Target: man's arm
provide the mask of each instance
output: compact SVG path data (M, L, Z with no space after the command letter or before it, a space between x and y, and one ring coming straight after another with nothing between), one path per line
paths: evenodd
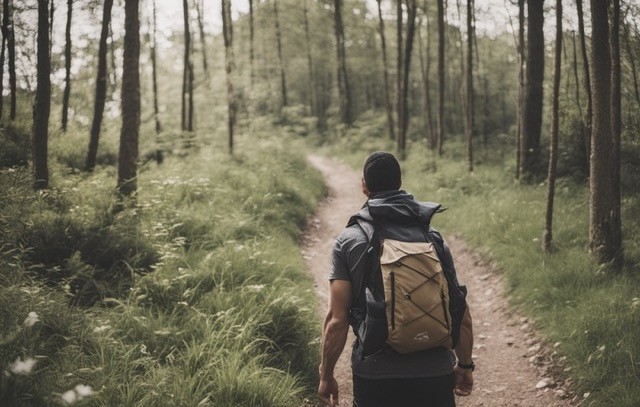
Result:
M473 334L472 325L472 320L468 304L461 323L459 340L455 350L456 355L459 363L465 365L472 365ZM455 391L457 395L464 396L468 396L471 392L473 388L473 376L472 369L467 369L457 366L453 369L456 377L456 386Z
M322 343L322 357L319 370L320 376L320 381L318 389L318 396L325 405L338 406L338 384L334 376L334 369L339 357L343 350L346 342L349 326L349 310L351 306L351 282L344 280L332 280L330 284L328 310L324 323Z

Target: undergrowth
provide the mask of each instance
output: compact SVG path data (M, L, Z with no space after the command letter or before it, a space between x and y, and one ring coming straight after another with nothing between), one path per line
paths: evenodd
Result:
M300 406L316 381L319 330L315 296L297 245L298 233L324 191L320 175L309 169L299 148L288 134L279 134L277 143L266 134L275 130L265 121L262 132L239 136L239 151L232 157L221 146L204 143L172 157L170 152L162 165L143 163L136 206L121 212L114 212L115 171L107 155L91 176L78 171L83 163L68 139L53 137L52 189L39 193L32 192L29 171L19 166L0 170L0 231L0 384L0 405L23 406L53 405L204 406Z
M413 134L413 141L409 143L407 159L402 163L404 188L421 199L442 203L448 210L434 218L434 225L446 234L458 233L500 268L506 277L507 292L513 305L536 321L536 325L549 341L560 343L557 349L558 357L564 357L576 390L586 405L603 406L640 406L640 301L637 288L640 284L640 202L637 195L640 183L637 171L638 146L628 141L623 147L622 177L623 187L623 226L625 261L624 269L618 273L591 262L588 255L588 187L584 180L573 178L560 178L557 183L554 219L554 248L550 255L542 254L540 241L543 229L546 200L546 184L521 184L514 179L515 162L505 140L506 136L496 136L492 145L476 150L476 167L473 173L468 173L463 140L446 141L445 156L440 158L424 147L425 142ZM367 155L376 150L394 151L395 145L384 136L385 121L382 115L358 123L338 140L333 140L327 150L341 157L359 171Z

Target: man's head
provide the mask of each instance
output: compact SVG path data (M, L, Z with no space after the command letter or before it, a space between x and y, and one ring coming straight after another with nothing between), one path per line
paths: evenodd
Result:
M399 190L401 186L401 172L399 163L391 153L385 152L373 152L367 159L364 164L362 184L363 193L368 196L375 193L391 190Z

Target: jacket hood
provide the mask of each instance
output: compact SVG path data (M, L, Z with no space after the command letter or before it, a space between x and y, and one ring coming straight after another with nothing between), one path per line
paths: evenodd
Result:
M368 199L358 216L370 221L383 222L388 222L396 224L410 224L419 223L429 225L432 216L436 213L444 211L440 204L429 202L422 202L416 201L412 195L403 190L387 191L376 194Z

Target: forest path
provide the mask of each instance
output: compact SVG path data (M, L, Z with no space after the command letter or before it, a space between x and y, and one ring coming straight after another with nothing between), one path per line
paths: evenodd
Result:
M552 368L544 349L527 320L512 313L505 302L502 278L457 236L448 236L447 241L453 254L460 282L467 285L469 293L468 300L474 323L474 358L477 368L474 374L475 385L473 394L468 397L457 397L458 406L498 406L555 407L575 405L568 398L564 385L547 376ZM331 252L334 240L344 227L349 217L357 212L365 201L360 188L360 175L344 164L319 155L310 155L307 160L323 174L328 188L328 196L319 206L306 231L302 251L308 267L314 278L320 303L320 309L323 319L326 312L328 296L328 276L331 269ZM350 329L348 342L336 368L336 378L340 385L340 406L352 406L352 386L350 362L350 350L354 337Z

